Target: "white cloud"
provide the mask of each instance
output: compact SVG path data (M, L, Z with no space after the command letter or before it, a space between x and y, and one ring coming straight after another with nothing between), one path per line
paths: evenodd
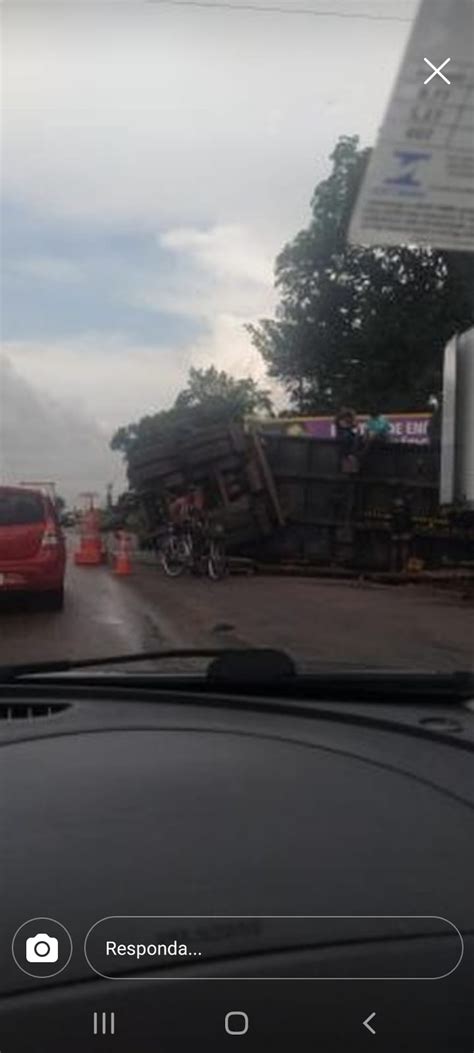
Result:
M194 262L212 272L216 272L225 277L238 278L265 286L271 286L273 279L273 254L265 251L254 235L245 227L236 224L218 226L208 229L198 229L190 227L172 229L160 236L160 244L167 248L180 252L187 252Z
M406 24L321 19L161 6L100 3L96 5L5 5L3 144L5 191L49 214L150 228L200 223L229 224L237 220L267 232L277 246L304 221L313 184L328 170L328 155L338 135L358 131L370 142L380 122L410 25ZM397 13L398 4L386 0L377 6ZM350 0L353 8L360 11L369 1Z
M97 490L103 498L105 484L112 481L119 491L124 488L125 478L119 457L110 451L105 437L89 414L80 407L53 397L47 388L36 385L18 371L5 354L0 359L0 389L2 404L0 435L1 442L0 477L2 481L13 483L28 479L50 479L56 482L58 491L70 502L76 502L79 493L85 489Z
M262 357L252 345L248 335L244 330L241 317L230 314L220 314L214 318L211 332L204 337L199 339L189 346L188 352L193 365L197 367L206 368L211 365L223 370L238 378L250 376L261 384L261 386L270 391L275 408L283 408L287 403L287 398L280 385L267 377Z
M36 390L48 392L51 398L61 405L65 413L78 411L83 418L87 417L95 430L100 432L106 445L115 429L145 414L167 406L172 402L181 386L187 370L186 353L163 347L135 344L120 334L85 333L78 337L45 342L38 340L5 342L4 351L17 373Z
M141 288L136 294L138 302L160 312L167 311L193 317L206 325L205 333L184 348L184 362L203 367L213 365L238 377L251 376L271 389L277 401L281 403L282 393L278 386L269 382L261 355L253 346L245 327L247 323L274 312L275 298L273 283L273 259L262 243L245 226L227 225L204 229L187 227L169 230L159 237L161 246L176 252L177 265L168 281L161 276L157 282Z
M212 331L217 317L230 314L241 319L241 325L273 311L275 300L273 285L273 256L261 242L244 227L235 224L202 229L189 227L172 229L159 236L160 245L175 253L175 262L169 273L161 273L155 280L148 274L136 276L131 284L131 301L136 306L146 307L159 313L166 312L191 317Z

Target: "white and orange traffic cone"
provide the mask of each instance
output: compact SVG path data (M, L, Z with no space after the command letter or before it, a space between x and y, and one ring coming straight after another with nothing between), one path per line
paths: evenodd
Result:
M100 533L99 515L95 509L90 509L81 516L80 537L80 542L78 550L74 553L74 562L78 565L96 565L100 563L102 558L101 552L102 544Z
M128 535L123 531L118 532L118 547L115 554L114 573L120 576L125 576L130 575L131 571L130 550L130 543Z

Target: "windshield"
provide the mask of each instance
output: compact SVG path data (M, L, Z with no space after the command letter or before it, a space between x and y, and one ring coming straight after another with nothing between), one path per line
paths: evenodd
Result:
M0 528L18 525L27 525L41 522L44 518L44 509L42 500L39 496L31 494L19 494L0 490Z
M286 651L302 667L454 671L472 667L474 628L474 353L472 4L468 1L356 0L274 4L126 3L5 4L3 9L2 342L0 365L0 663L75 659L160 648L269 647ZM24 528L42 524L44 492L58 512L43 533ZM27 480L31 493L7 491Z

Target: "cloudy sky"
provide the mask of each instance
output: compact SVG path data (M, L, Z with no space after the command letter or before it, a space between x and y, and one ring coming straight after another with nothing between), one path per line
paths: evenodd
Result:
M237 375L264 376L264 368L243 327L244 323L272 313L275 304L272 276L274 255L308 220L312 188L329 171L328 157L339 135L358 133L364 145L374 141L418 3L410 0L284 0L285 11L239 10L238 6L213 8L138 0L74 0L33 4L9 1L3 6L2 199L2 347L0 365L0 479L55 478L70 501L83 489L124 485L120 459L107 449L114 428L171 403L184 381L190 364L219 366Z

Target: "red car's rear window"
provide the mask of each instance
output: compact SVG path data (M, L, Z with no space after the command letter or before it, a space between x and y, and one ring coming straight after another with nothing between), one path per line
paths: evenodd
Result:
M0 526L27 525L42 522L45 517L45 511L43 501L40 495L29 493L0 493Z

